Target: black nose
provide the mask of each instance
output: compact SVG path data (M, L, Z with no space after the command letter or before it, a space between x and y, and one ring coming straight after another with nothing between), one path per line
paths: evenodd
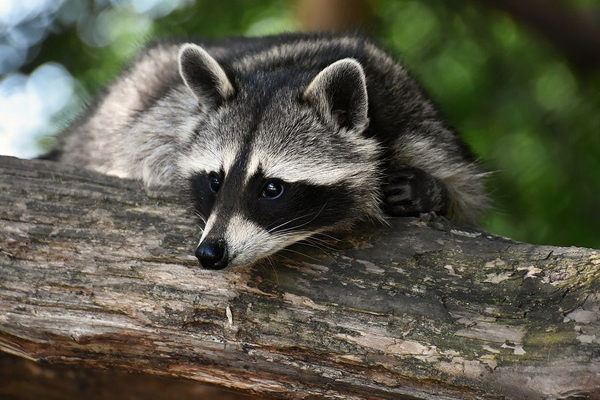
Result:
M219 241L205 241L200 244L196 250L195 254L203 268L209 269L218 270L225 268L228 262L228 253L226 245Z

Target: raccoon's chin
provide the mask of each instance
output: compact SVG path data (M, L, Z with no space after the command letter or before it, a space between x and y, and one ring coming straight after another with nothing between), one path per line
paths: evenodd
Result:
M313 234L315 232L299 232L294 234L280 235L274 235L265 240L260 243L256 242L251 245L245 246L245 251L241 252L236 252L234 248L230 253L230 258L228 267L240 267L253 265L262 260L301 240L305 239Z

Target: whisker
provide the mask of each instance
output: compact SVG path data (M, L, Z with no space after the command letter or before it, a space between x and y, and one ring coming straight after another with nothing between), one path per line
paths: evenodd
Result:
M321 208L319 212L310 220L305 223L289 228L283 230L278 232L279 233L283 233L288 232L292 230L295 230L304 226L314 221L320 214L324 209L327 204L327 201Z
M302 266L296 261L285 256L279 252L275 254L274 253L274 257L279 257L284 259L291 264L299 268Z
M275 275L276 280L276 284L279 285L279 281L278 274L271 256L267 256L266 259L269 262L272 269Z
M343 241L340 239L335 237L322 232L320 232L316 234L312 237L314 238L316 236L320 236L318 235L324 236L332 240L335 240L337 242Z
M266 273L267 272L266 267L266 266L261 263L257 263L258 267L263 271Z
M323 241L315 241L315 238L310 237L304 240L308 241L306 242L312 243L312 244L321 248L326 249L331 251L335 251L340 250L330 246L325 242Z
M320 239L313 236L306 239L304 240L307 240L311 242L319 245L330 250L334 250L332 251L339 250L335 248L330 246L330 242L326 240Z
M300 216L287 221L275 227L268 230L268 233L270 233L277 229L290 223L297 220L305 217L310 216L310 214L306 214L301 216Z
M299 241L298 244L318 249L319 250L322 252L333 261L336 261L334 257L317 244L311 243L306 239L303 241Z
M316 262L320 262L320 260L304 253L289 249L290 248L285 248L280 251L288 251L308 258Z
M201 220L206 226L207 219L206 221L206 217L203 214L196 210L194 212L197 217L201 219Z

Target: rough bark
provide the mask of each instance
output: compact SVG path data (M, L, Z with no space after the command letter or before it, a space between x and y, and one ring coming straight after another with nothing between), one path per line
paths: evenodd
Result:
M450 225L444 219L431 218L390 220L390 227L363 227L325 251L301 244L281 254L290 259L247 268L207 271L199 268L192 252L199 230L173 190L148 193L138 184L56 164L1 157L0 168L0 351L40 362L76 366L86 366L189 379L250 392L284 397L375 398L539 398L577 396L600 396L600 312L598 306L600 252L587 249L529 245Z

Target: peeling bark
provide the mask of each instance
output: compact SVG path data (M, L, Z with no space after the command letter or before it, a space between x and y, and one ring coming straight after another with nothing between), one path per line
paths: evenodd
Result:
M497 397L522 398L551 398L573 396L600 397L600 312L598 307L600 251L519 243L475 230L450 226L445 220L427 216L420 219L393 219L390 227L361 227L324 250L298 245L281 253L281 260L248 268L208 271L199 268L192 252L199 230L174 190L147 193L139 184L51 163L0 157L0 351L50 364L96 367L194 380L248 392L292 398L413 398L436 399Z

